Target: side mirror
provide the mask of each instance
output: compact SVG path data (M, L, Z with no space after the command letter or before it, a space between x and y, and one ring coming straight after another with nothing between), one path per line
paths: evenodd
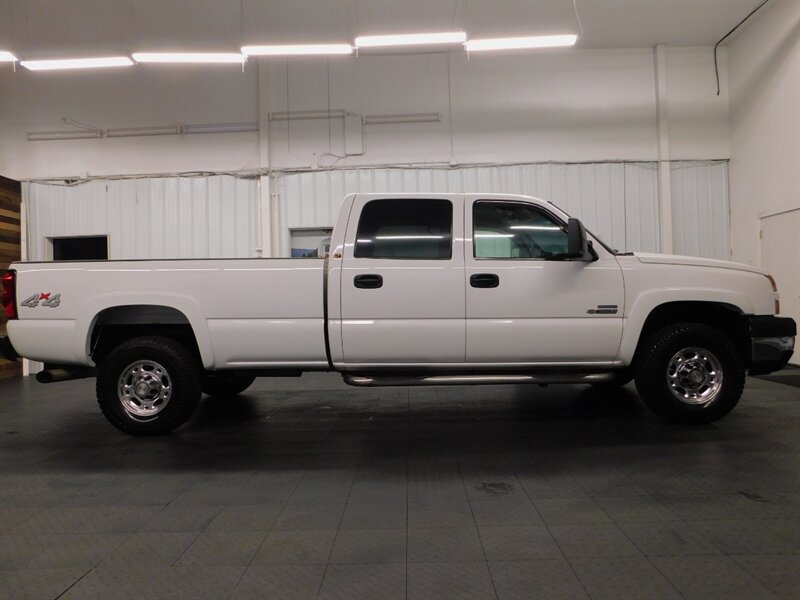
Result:
M589 240L587 240L585 228L579 219L573 218L569 218L567 231L568 237L568 249L567 256L571 259L589 262L595 259L594 254L590 248Z

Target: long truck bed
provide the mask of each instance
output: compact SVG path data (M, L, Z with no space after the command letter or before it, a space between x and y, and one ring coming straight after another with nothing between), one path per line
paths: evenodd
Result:
M121 304L140 307L157 304L174 310L176 323L190 322L195 335L204 368L317 368L327 366L324 333L323 283L324 259L239 259L16 263L19 318L8 323L9 332L20 355L43 362L92 366L89 352L95 322L101 318L106 325L126 322L126 310L109 308ZM163 323L164 309L159 308L159 322ZM137 322L141 323L142 313L137 311Z

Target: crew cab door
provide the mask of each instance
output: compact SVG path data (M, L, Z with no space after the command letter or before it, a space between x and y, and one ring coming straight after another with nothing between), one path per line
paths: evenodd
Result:
M463 232L463 195L431 195L427 198L394 196L356 195L345 235L340 281L341 297L341 338L344 363L348 365L402 365L448 363L463 363L465 355L465 298Z
M467 340L466 362L473 363L595 365L611 363L617 355L621 338L624 292L621 270L614 256L594 243L599 259L591 263L572 260L547 260L567 251L566 223L549 206L514 200L494 199L467 194L465 216Z

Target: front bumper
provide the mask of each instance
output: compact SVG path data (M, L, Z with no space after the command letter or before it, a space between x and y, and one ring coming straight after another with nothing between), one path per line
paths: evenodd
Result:
M760 375L770 373L781 369L787 364L794 351L795 339L797 331L796 323L793 319L773 316L750 316L751 358L749 370L749 375Z
M0 356L10 361L14 361L18 359L19 355L16 351L11 343L10 339L6 336L0 336Z

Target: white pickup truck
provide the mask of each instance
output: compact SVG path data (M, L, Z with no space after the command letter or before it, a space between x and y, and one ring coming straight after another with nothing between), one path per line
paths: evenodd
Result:
M528 383L582 383L611 386L634 381L646 405L670 420L706 424L729 413L741 397L746 373L761 374L782 368L793 353L796 323L779 316L778 293L773 278L749 265L696 258L615 252L553 204L532 197L491 194L351 194L345 198L332 236L329 255L323 258L159 260L15 263L3 278L3 303L8 319L8 338L0 338L3 356L14 359L20 356L46 363L38 378L43 383L96 375L99 406L112 425L132 434L163 434L185 423L197 405L202 393L239 394L258 376L298 375L305 371L339 371L347 383L357 386Z

